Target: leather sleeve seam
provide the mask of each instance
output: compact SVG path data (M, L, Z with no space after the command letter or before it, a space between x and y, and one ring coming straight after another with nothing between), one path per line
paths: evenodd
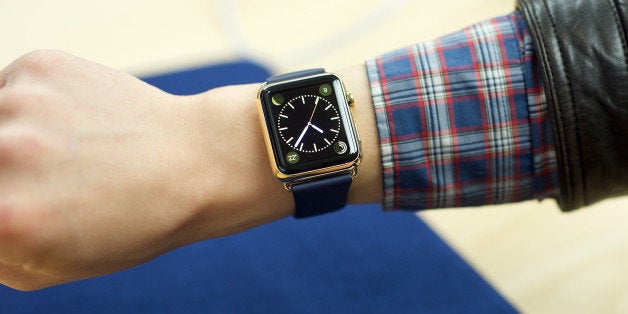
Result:
M579 122L581 116L579 112L578 107L575 102L575 97L573 93L573 88L570 76L566 69L564 73L566 80L570 97L569 101L573 107L575 115L574 124L576 140L577 144L578 160L580 164L579 174L582 185L582 190L580 192L584 202L584 204L588 204L584 191L586 190L585 183L582 172L582 168L581 164L583 155L582 153ZM545 0L542 0L543 4L546 10L551 23L552 32L554 37L558 43L558 49L563 67L566 67L566 60L564 56L565 54L563 50L561 38L558 35L555 20L553 15ZM580 204L576 205L575 202L575 194L572 193L571 198L572 198L571 203L575 208L581 206ZM568 158L568 156L564 156L564 158ZM563 120L561 123L564 126Z
M541 19L535 8L526 0L520 0L518 6L529 14L528 24L536 33L534 37L536 43L540 46L536 48L542 66L546 87L546 92L548 95L548 100L552 99L554 103L550 108L552 113L557 144L556 148L559 158L561 181L560 179L561 195L559 202L560 206L563 211L569 211L574 209L573 203L572 190L570 180L570 166L566 157L566 152L564 151L565 131L565 127L562 118L561 106L557 103L555 92L553 86L556 82L550 62L549 58L547 44L545 43L546 37L543 30L538 23Z

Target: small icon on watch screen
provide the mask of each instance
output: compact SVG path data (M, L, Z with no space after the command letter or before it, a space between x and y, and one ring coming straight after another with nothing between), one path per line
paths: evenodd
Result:
M332 93L332 89L330 85L328 84L321 84L319 88L319 93L323 96L328 96Z
M334 148L335 152L339 154L343 154L347 152L347 144L342 141L339 141L334 144Z
M284 101L284 97L280 94L276 94L272 96L272 103L277 106L278 106L282 105Z
M299 162L299 156L297 152L291 151L286 155L286 159L289 164L295 164Z

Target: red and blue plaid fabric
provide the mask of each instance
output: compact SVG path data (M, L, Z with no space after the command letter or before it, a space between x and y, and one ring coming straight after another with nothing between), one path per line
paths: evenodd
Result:
M514 13L482 22L441 38L400 49L366 61L366 64L379 132L384 182L384 209L415 210L505 203L556 196L558 192L557 166L544 92L536 64L534 50L527 26L519 13Z

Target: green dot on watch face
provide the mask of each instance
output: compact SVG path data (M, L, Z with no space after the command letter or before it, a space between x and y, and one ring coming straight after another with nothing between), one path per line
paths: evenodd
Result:
M328 96L332 93L332 89L330 85L328 84L321 84L319 88L319 93L323 96Z
M280 94L276 94L272 96L272 103L277 106L278 106L282 105L284 101L284 97Z

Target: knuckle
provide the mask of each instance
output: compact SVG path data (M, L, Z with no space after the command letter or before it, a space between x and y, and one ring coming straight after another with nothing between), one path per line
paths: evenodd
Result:
M0 206L0 235L3 245L2 252L3 264L19 267L28 272L38 272L45 267L45 258L47 253L50 249L49 245L50 239L47 238L46 233L47 228L41 226L45 223L45 219L50 213L44 208L38 208L23 204L21 205L8 205Z
M33 88L26 88L22 86L23 85L15 85L10 88L4 93L3 93L0 101L4 108L15 108L17 106L25 104L30 102L40 100L38 99L33 99L36 95Z
M25 210L23 207L12 204L4 204L0 206L0 236L4 239L19 239L23 241L31 236L33 231L30 225L31 225L24 217L29 210Z
M0 205L0 239L3 243L0 261L0 282L15 289L28 291L40 289L54 284L55 273L62 274L63 272L55 271L51 266L50 257L54 245L42 226L50 212L44 208L27 205L5 205ZM2 282L8 270L22 278L14 277L12 282Z
M60 69L67 59L69 54L57 50L41 49L40 50L36 50L26 53L15 61L17 69L33 75L47 75L52 74L59 69Z
M0 205L0 237L4 242L6 247L2 249L9 251L13 251L14 255L12 257L13 265L18 265L28 271L34 271L38 269L40 264L37 257L43 256L47 249L47 239L45 236L47 228L45 224L51 217L52 212L48 207L36 204L40 203L32 200L27 200L23 197L13 198L13 202L6 202Z
M6 127L0 130L0 161L11 163L14 164L20 162L27 164L42 155L43 143L41 137L34 131L28 129L28 128Z
M0 103L5 115L7 114L7 110L14 111L24 107L25 106L46 103L47 94L46 93L47 90L45 85L39 84L35 82L24 84L16 84L12 86L0 96Z
M51 105L57 103L59 99L63 95L59 88L46 79L39 78L14 81L13 83L0 93L0 118L14 118L17 116L41 116L50 114L55 111L55 107Z
M5 238L14 234L14 215L15 210L14 207L8 204L2 204L0 207L0 238Z

